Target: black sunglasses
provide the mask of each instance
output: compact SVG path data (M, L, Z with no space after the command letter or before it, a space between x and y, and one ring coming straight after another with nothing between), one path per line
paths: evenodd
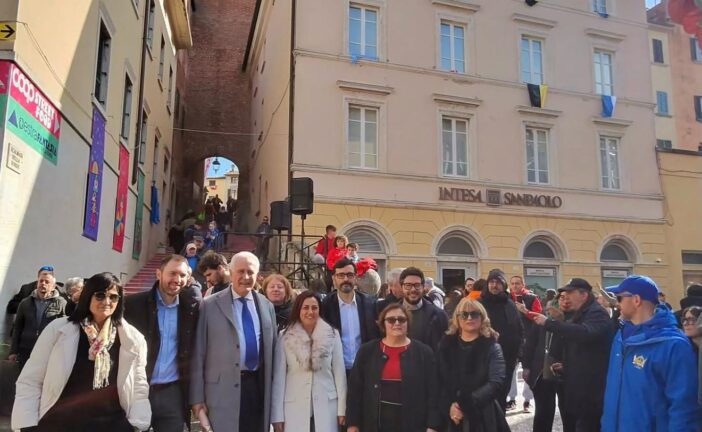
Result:
M479 311L463 311L458 314L458 317L463 320L474 319L478 319L482 316L481 315Z
M93 295L96 300L100 302L104 302L108 297L112 303L118 303L121 297L117 294L110 294L109 296L104 292L98 292Z
M389 317L385 318L385 322L386 322L392 325L397 324L395 323L404 324L408 322L407 318L403 316L400 316L396 317Z

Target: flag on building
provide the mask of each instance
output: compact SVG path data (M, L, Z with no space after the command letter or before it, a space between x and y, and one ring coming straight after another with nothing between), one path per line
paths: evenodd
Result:
M530 101L532 107L544 108L545 106L548 89L548 85L527 84Z
M602 95L602 117L608 118L613 116L614 111L616 104L616 100L617 100L616 96L606 95Z
M160 208L158 200L158 190L155 184L152 184L151 189L151 207L150 224L158 224L160 221Z

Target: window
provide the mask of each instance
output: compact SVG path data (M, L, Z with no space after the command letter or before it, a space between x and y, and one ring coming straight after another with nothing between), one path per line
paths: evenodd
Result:
M154 142L153 167L152 165L152 181L156 182L158 172L159 146L159 138L158 131L157 131Z
M437 255L462 256L475 256L473 249L467 240L462 237L458 236L452 236L443 240L439 246L437 251Z
M666 92L660 91L656 91L657 109L657 114L669 115L668 100L668 96Z
M349 9L349 54L352 56L374 59L378 59L378 36L377 32L378 22L378 10L352 5Z
M595 90L596 93L602 95L613 95L612 74L612 55L611 53L599 50L595 50L594 55Z
M656 142L656 147L660 149L672 149L672 141L670 140L657 139Z
M602 261L611 261L626 262L631 261L625 249L618 245L614 244L610 244L601 250L600 259Z
M523 36L521 40L521 78L523 82L533 84L543 84L542 56L542 41L538 39L535 39Z
M682 252L682 264L697 265L702 265L702 252Z
M592 11L600 14L607 14L607 0L592 0Z
M170 160L167 151L164 151L164 158L163 162L164 172L164 177L167 177L169 168Z
M173 68L169 66L168 88L167 105L169 113L170 113L171 102L173 86Z
M153 45L154 24L155 8L155 4L154 0L149 0L149 10L147 20L148 18L147 36L146 34L147 42L147 46L152 49Z
M549 131L546 129L526 128L526 145L527 167L527 179L529 183L545 184L549 184L548 159L548 141Z
M378 108L355 106L349 106L348 133L348 163L349 167L358 168L377 169L378 165L378 145L377 147L378 135L377 131L378 125Z
M696 119L698 122L702 122L702 96L694 96L694 101L695 115Z
M158 78L162 83L164 71L165 44L165 40L164 39L162 35L161 40L159 59L159 63Z
M100 32L98 44L97 62L96 71L96 76L94 92L94 96L97 101L104 106L106 102L109 70L111 43L111 37L102 20L100 23Z
M128 75L125 78L125 83L123 99L123 111L122 116L121 131L120 136L127 142L129 138L130 129L131 125L131 116L132 94L133 86L131 81Z
M664 63L663 45L661 40L657 39L652 39L653 57L653 59L654 63L658 63L660 64Z
M530 243L525 249L523 254L524 258L537 259L556 259L555 253L551 247L546 243L542 241L537 240Z
M443 158L442 171L443 175L468 177L468 162L467 133L468 123L466 120L447 117L442 117L442 140Z
M619 162L618 155L619 138L602 136L600 139L601 176L601 184L604 189L619 189L620 187Z
M139 163L144 164L146 157L147 130L148 116L146 112L142 112L141 133L141 137L139 145L139 149L138 153L139 157Z
M440 66L442 70L461 73L465 73L465 50L464 46L465 32L465 28L463 25L442 21L440 25L440 60L441 64Z
M697 62L702 62L702 49L700 46L696 37L691 37L690 40L691 57L692 61Z

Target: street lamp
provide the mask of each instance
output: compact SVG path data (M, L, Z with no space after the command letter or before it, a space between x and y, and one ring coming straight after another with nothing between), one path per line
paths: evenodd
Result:
M219 161L217 157L216 157L212 164L213 165L213 169L215 173L216 174L217 174L220 168L221 163Z

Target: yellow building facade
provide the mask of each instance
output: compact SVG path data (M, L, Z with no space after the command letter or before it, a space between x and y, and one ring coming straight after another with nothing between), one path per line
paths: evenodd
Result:
M485 277L491 268L500 267L509 275L523 275L528 285L537 290L560 287L575 275L607 287L632 273L650 274L666 291L681 291L670 283L665 233L664 201L657 172L655 148L655 104L652 99L648 28L644 6L635 2L618 2L607 20L591 9L587 1L565 0L557 5L542 3L532 8L523 2L465 1L375 0L329 3L322 7L313 1L299 0L294 11L278 2L262 1L253 30L246 67L253 87L252 129L257 133L252 141L252 175L263 188L252 187L251 194L279 201L287 196L288 177L310 177L314 182L314 212L306 217L306 235L321 236L329 223L360 245L360 256L373 256L380 264L382 274L393 267L418 266L446 289L462 286L466 277ZM602 96L618 97L612 116L602 115ZM542 86L542 101L530 100L526 85ZM300 218L294 217L294 233L301 232Z

